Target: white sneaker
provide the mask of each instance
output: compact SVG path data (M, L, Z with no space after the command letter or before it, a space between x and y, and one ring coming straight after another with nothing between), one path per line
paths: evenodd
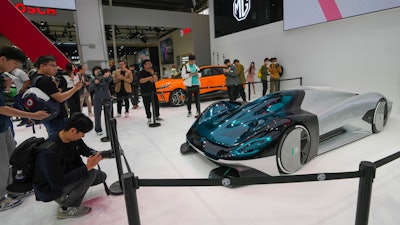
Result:
M193 114L189 111L187 115L187 117L191 117L192 115Z
M195 118L197 118L201 115L199 114L201 113L197 112L196 111Z
M125 112L125 117L124 115L125 118L129 117L129 112Z
M122 117L121 116L121 114L119 113L117 113L116 118Z
M99 132L97 132L98 137L99 136L103 135L103 132L101 131Z
M9 197L3 197L0 201L0 211L4 211L12 208L17 206L21 204L23 202L19 199L13 199Z

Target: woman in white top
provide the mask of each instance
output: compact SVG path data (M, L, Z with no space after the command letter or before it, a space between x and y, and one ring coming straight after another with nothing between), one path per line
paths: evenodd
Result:
M72 89L77 82L81 82L79 77L75 72L75 65L71 63L67 63L66 66L66 74L63 75L67 83L67 90ZM80 96L79 91L77 91L67 100L67 104L71 115L76 112L81 112L80 101Z

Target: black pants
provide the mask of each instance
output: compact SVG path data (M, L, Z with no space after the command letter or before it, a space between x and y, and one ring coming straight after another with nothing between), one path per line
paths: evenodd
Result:
M70 112L70 115L74 114L76 112L80 112L82 111L80 107L80 96L79 91L77 91L67 100L67 104Z
M152 114L151 113L151 108L150 110L152 98L151 97L151 93L142 93L142 97L144 106L145 107L146 115L147 118L151 118ZM155 108L153 108L153 112L154 112L156 117L159 117L160 113L159 112L159 104L158 99L156 93L153 93L153 96Z
M61 197L60 198L55 200L60 206L64 208L71 207L76 207L80 206L89 187L94 186L103 182L104 182L107 176L104 172L96 170L97 169L93 169L89 171L89 176L71 184L70 184L63 188L63 192Z
M236 101L237 93L237 86L235 85L230 85L226 87L228 88L228 90L229 100L232 101Z
M129 112L129 93L128 93L122 88L121 87L121 91L117 93L117 113L120 114L121 114L122 108L122 102L124 101L125 108L125 112Z
M132 85L131 101L132 105L135 106L133 105L138 105L139 99L138 93L139 91L138 89L140 88L136 85Z
M263 88L262 93L263 97L265 95L268 89L268 81L266 80L261 80Z
M238 84L237 89L237 90L239 93L243 101L246 101L246 97L245 92L243 86L243 84Z
M192 97L194 95L196 107L197 112L200 113L200 106L199 91L199 87L198 85L194 85L190 87L186 87L187 99L187 108L189 112L191 111Z

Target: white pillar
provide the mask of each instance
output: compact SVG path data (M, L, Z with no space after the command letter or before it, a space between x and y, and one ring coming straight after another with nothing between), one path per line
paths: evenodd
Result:
M77 45L80 57L81 64L86 66L86 68L90 70L94 66L100 66L104 68L108 67L108 51L105 38L104 22L103 18L102 1L100 0L89 0L91 1L76 0L76 11L74 14L77 32Z

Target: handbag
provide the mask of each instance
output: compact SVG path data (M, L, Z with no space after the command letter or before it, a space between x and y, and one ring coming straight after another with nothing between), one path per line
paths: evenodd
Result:
M261 78L262 77L261 68L258 70L258 75L257 73L258 78Z

